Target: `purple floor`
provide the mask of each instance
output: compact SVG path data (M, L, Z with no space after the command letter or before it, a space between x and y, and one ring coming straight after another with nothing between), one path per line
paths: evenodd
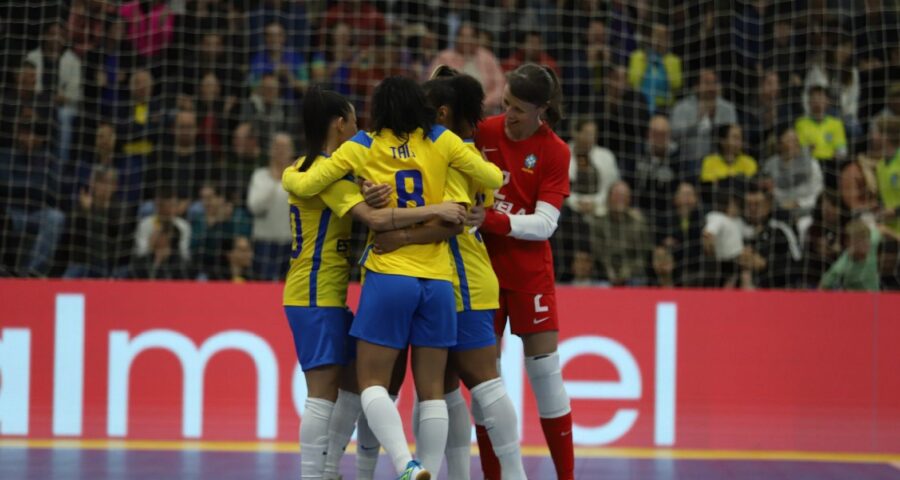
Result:
M31 449L0 447L0 480L91 480L114 479L118 480L171 479L213 480L226 479L299 479L299 455L283 453L242 453L222 452L51 449ZM765 461L722 461L650 459L584 458L576 460L576 479L681 480L879 480L900 479L900 470L887 464L868 464ZM526 457L526 470L531 480L555 479L550 459L545 457ZM394 479L386 458L382 454L376 479ZM348 455L342 464L343 472L353 472L354 456ZM481 475L473 458L472 479L480 479ZM355 478L351 473L345 480Z

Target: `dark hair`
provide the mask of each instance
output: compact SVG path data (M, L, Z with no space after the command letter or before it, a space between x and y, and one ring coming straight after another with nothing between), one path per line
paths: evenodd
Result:
M537 106L548 106L543 119L552 127L563 118L561 105L562 97L560 82L552 68L527 62L506 75L511 94L517 98Z
M334 91L321 89L317 86L311 86L305 95L302 113L304 124L304 131L306 140L305 159L299 167L298 171L307 171L325 147L329 128L333 119L339 117L347 119L352 112L352 106L348 100Z
M372 131L376 134L384 129L388 129L401 138L413 132L418 128L423 129L423 136L428 134L434 122L435 112L428 106L422 86L410 78L398 76L393 76L382 80L375 89L371 100L372 116Z
M458 134L467 126L474 128L483 118L483 105L485 94L481 85L476 79L468 75L456 73L456 76L441 76L428 81L423 86L425 93L431 107L435 110L442 106L448 106L452 111L455 124L450 126L451 130ZM440 68L435 71L436 75L445 73Z
M717 143L717 153L722 153L722 144L727 138L732 128L739 128L741 127L737 124L730 123L726 124L720 125L716 127Z
M593 124L596 126L598 122L594 119L590 117L582 117L578 118L574 125L575 125L574 133L579 133L585 126L589 124Z
M449 66L444 64L439 64L432 73L430 79L447 78L456 76L461 75L459 71Z

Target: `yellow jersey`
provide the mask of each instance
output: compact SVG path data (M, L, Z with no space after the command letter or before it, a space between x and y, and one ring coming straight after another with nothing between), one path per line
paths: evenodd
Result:
M499 309L499 284L480 232L470 233L467 227L462 233L448 240L453 261L453 283L458 311ZM453 169L448 172L448 197L444 200L460 202L458 198L451 197L449 192L456 190L456 186L461 185L466 194L464 203L475 205L479 199L486 208L493 204L493 191L484 189L479 183ZM478 152L473 141L465 140L466 145L478 154Z
M347 213L350 209L364 200L356 183L348 176L330 185L315 197L303 199L289 194L291 231L293 235L290 265L283 293L284 306L325 307L345 307L351 265L349 259L349 244L351 235L352 219ZM315 164L324 162L321 156ZM297 172L295 167L288 168Z
M742 175L747 177L751 177L755 175L758 169L757 163L751 156L744 154L739 154L733 163L728 164L721 155L717 154L707 155L703 160L701 170L701 182L713 182Z
M286 190L302 196L313 196L350 172L368 179L377 184L386 183L394 186L389 206L403 208L441 203L444 199L448 169L452 167L481 183L486 188L500 188L504 177L498 167L484 160L482 156L465 145L459 137L442 126L436 125L425 135L420 128L401 139L388 129L372 134L362 131L338 148L327 161L317 163L303 175L285 175L282 180ZM452 270L447 244L407 245L389 253L379 254L372 251L371 237L359 264L373 272L452 281Z
M801 146L811 148L811 153L813 157L821 161L828 161L833 160L839 151L846 151L847 143L843 122L839 119L826 115L819 123L810 116L803 116L795 122L795 129Z

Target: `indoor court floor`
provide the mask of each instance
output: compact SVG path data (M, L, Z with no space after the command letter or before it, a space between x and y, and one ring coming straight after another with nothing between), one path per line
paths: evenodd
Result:
M86 441L42 441L1 439L0 444L0 480L133 480L168 479L201 480L244 479L286 479L299 478L300 459L289 444L241 444ZM881 480L900 479L900 458L890 456L764 452L659 451L636 449L585 449L577 453L576 474L577 479L674 480ZM551 461L542 449L526 450L525 464L528 477L534 480L551 480L555 478ZM354 456L348 452L341 465L345 480L354 480ZM376 479L394 479L387 459L382 453ZM481 479L477 458L473 456L472 479Z

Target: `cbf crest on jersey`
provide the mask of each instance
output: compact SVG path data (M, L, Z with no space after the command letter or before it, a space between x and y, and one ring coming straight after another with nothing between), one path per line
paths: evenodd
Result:
M530 154L525 158L524 163L524 168L523 170L531 172L535 166L537 162L537 158L535 154Z

